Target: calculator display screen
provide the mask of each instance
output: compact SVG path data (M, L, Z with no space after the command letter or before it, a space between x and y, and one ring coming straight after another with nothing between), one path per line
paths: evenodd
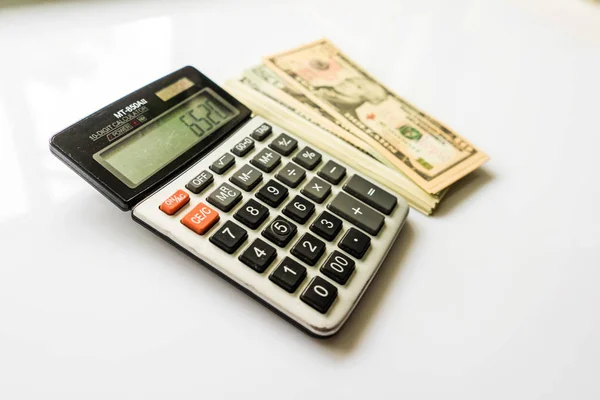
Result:
M205 88L196 95L168 111L140 129L94 155L95 159L129 187L134 188L150 177L193 146L210 136L214 132L237 115L239 111L221 98L209 88Z

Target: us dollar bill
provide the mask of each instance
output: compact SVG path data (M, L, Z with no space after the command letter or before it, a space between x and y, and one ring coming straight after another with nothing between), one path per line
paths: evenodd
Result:
M344 125L348 131L371 147L428 193L436 194L488 161L488 156L461 136L401 98L370 75L326 39L322 39L295 49L264 58L264 64L275 73L290 87L300 92L335 120Z
M269 93L269 86L263 82L250 80L245 75L238 78L226 81L224 87L237 98L252 109L255 114L261 115L272 122L297 135L321 149L335 155L343 161L352 165L361 172L405 197L412 207L428 215L435 209L443 194L433 195L427 193L397 169L382 164L362 150L325 129L313 120L313 115L303 114L292 104L282 102L280 98L274 97Z
M279 76L262 64L248 69L244 70L241 82L250 86L257 91L269 97L294 112L299 116L314 124L345 141L354 147L367 154L384 164L392 166L389 161L361 139L354 135L343 122L336 121L335 119L301 92L283 82Z

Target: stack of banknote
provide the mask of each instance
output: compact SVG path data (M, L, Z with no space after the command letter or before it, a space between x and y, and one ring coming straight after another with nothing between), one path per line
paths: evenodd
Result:
M405 197L411 206L427 215L431 214L446 192L450 185L482 165L489 158L462 137L401 98L370 75L325 38L295 49L263 58L263 64L244 71L241 77L226 82L225 88L258 114L351 165L356 169Z

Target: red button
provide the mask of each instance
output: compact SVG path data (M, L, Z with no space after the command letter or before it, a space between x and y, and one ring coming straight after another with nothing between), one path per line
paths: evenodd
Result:
M191 211L182 218L181 222L187 227L201 236L212 227L220 218L218 212L203 203L200 203L191 210Z
M159 209L169 215L173 215L186 204L189 202L190 198L188 194L184 191L180 189L176 191L173 195L166 199L159 207Z

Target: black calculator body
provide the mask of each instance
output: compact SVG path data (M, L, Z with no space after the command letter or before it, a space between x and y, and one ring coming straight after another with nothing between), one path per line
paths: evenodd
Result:
M371 282L406 220L409 207L404 199L370 180L336 158L260 117L252 116L250 110L194 68L185 67L113 103L52 137L50 150L120 208L131 211L134 220L224 277L267 306L312 335L326 338L339 331Z

